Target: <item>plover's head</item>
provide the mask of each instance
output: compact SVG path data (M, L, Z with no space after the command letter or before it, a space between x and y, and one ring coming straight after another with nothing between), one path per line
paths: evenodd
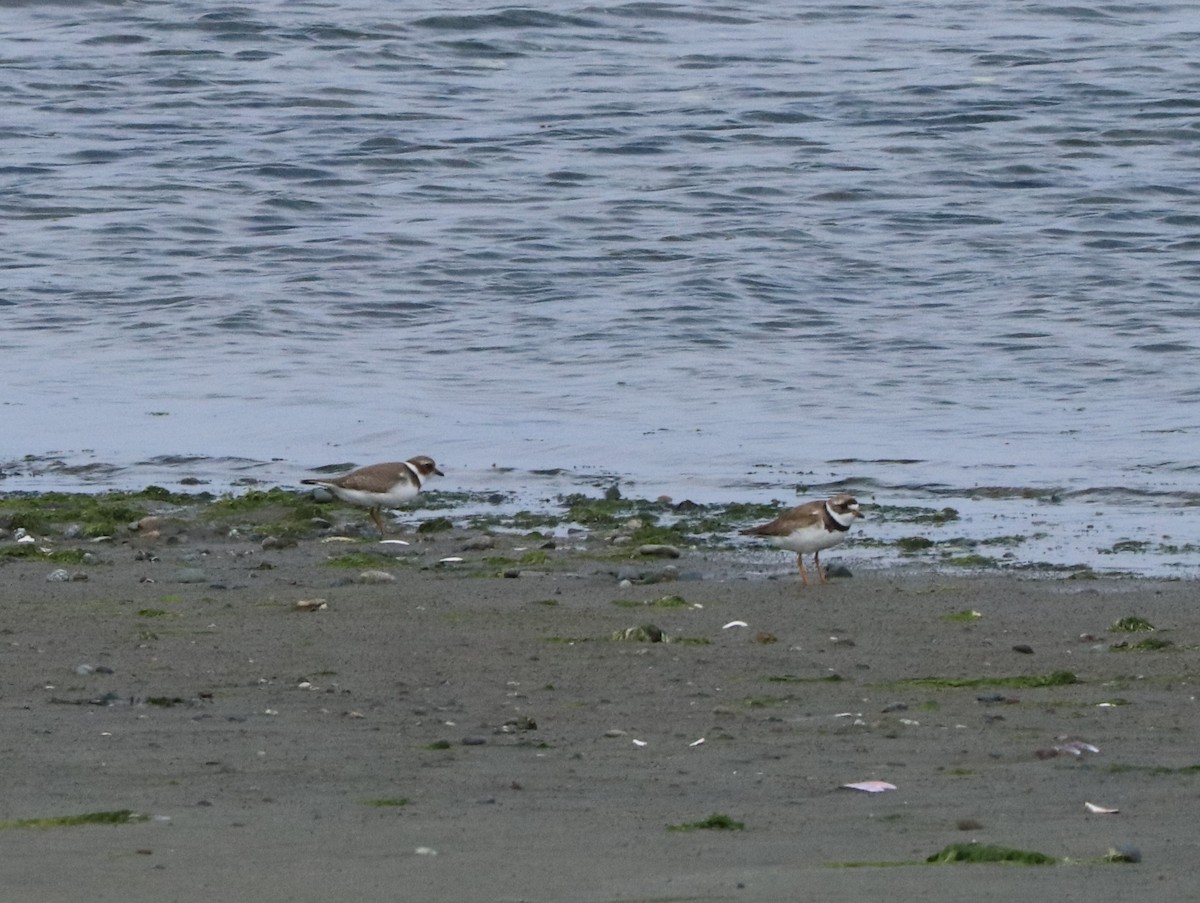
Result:
M408 462L423 479L432 475L445 476L437 467L433 459L427 456L421 455L408 459Z
M849 494L840 494L830 498L827 502L828 509L835 519L844 525L851 523L856 518L865 517L860 509L858 500Z

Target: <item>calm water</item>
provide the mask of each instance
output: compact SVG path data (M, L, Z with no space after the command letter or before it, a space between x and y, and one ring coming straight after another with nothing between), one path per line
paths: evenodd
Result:
M0 3L0 314L0 490L134 486L198 477L224 488L249 479L290 484L312 467L430 453L449 471L446 487L551 490L560 482L529 471L565 468L567 483L620 477L631 492L699 499L794 498L840 480L881 503L959 504L980 536L1046 516L1063 560L1126 538L1200 545L1200 32L1193 3L638 3L510 8L394 2L260 2L234 6L179 2ZM1154 558L1159 569L1200 566L1195 550ZM1056 490L1054 505L1026 498Z

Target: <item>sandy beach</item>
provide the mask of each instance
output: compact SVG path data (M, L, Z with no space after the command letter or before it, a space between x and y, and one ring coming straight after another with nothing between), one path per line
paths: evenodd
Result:
M63 565L41 557L1 558L3 751L7 774L0 878L10 900L168 901L201 899L419 901L861 901L883 896L928 900L1177 900L1194 896L1199 769L1195 688L1200 634L1195 583L870 570L803 587L784 554L776 567L748 567L735 553L687 551L678 559L640 558L581 540L538 549L525 537L453 529L427 536L398 528L394 542L302 540L295 544L186 528L148 538L132 533L99 543L41 540L46 550L87 549L88 561ZM1057 864L924 864L947 845L973 842L1047 854ZM124 810L146 817L127 824L31 827L26 820ZM896 789L873 794L841 787L859 781L887 781ZM1130 617L1148 622L1153 633L1113 629ZM1112 849L1137 862L1104 861Z

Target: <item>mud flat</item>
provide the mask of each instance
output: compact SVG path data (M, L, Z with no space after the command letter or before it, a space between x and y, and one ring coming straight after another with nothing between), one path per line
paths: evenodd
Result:
M400 527L389 544L327 530L296 536L171 516L97 541L85 530L0 540L0 724L6 773L0 879L11 898L45 901L284 900L560 901L965 899L1177 900L1194 892L1200 764L1195 678L1200 671L1200 603L1195 582L860 568L823 586L802 587L783 556L753 563L724 548L681 548L678 559L586 532L556 538L444 524L426 533ZM1053 863L926 863L954 843L1042 854ZM842 787L863 780L896 787L876 794Z

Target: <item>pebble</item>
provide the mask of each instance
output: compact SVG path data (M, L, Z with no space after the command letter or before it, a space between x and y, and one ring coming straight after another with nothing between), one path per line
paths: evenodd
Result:
M481 551L493 549L496 545L494 537L487 535L483 535L469 540L461 546L461 551Z
M53 571L47 576L47 582L82 582L88 580L88 574L80 572L73 573L61 568Z
M643 544L637 550L637 554L647 557L680 558L681 552L677 547L667 544Z
M469 746L481 746L486 744L488 740L484 737L475 735L470 735L462 738L462 745Z
M174 577L174 582L189 584L195 584L208 582L204 571L199 568L184 567L178 570Z
M1110 848L1105 858L1110 862L1140 863L1142 859L1142 854L1139 848L1135 846L1127 844L1122 844Z
M1033 654L1034 652L1033 648L1026 644L1017 644L1012 647L1013 651L1023 654Z
M360 573L354 578L354 582L362 584L382 584L395 582L397 578L392 574L388 572L380 570L368 570Z
M263 550L278 550L295 547L299 544L295 539L275 536L268 536L262 541L261 546Z
M668 566L656 572L644 574L641 581L644 584L653 584L678 581L679 573L678 569L673 566Z

